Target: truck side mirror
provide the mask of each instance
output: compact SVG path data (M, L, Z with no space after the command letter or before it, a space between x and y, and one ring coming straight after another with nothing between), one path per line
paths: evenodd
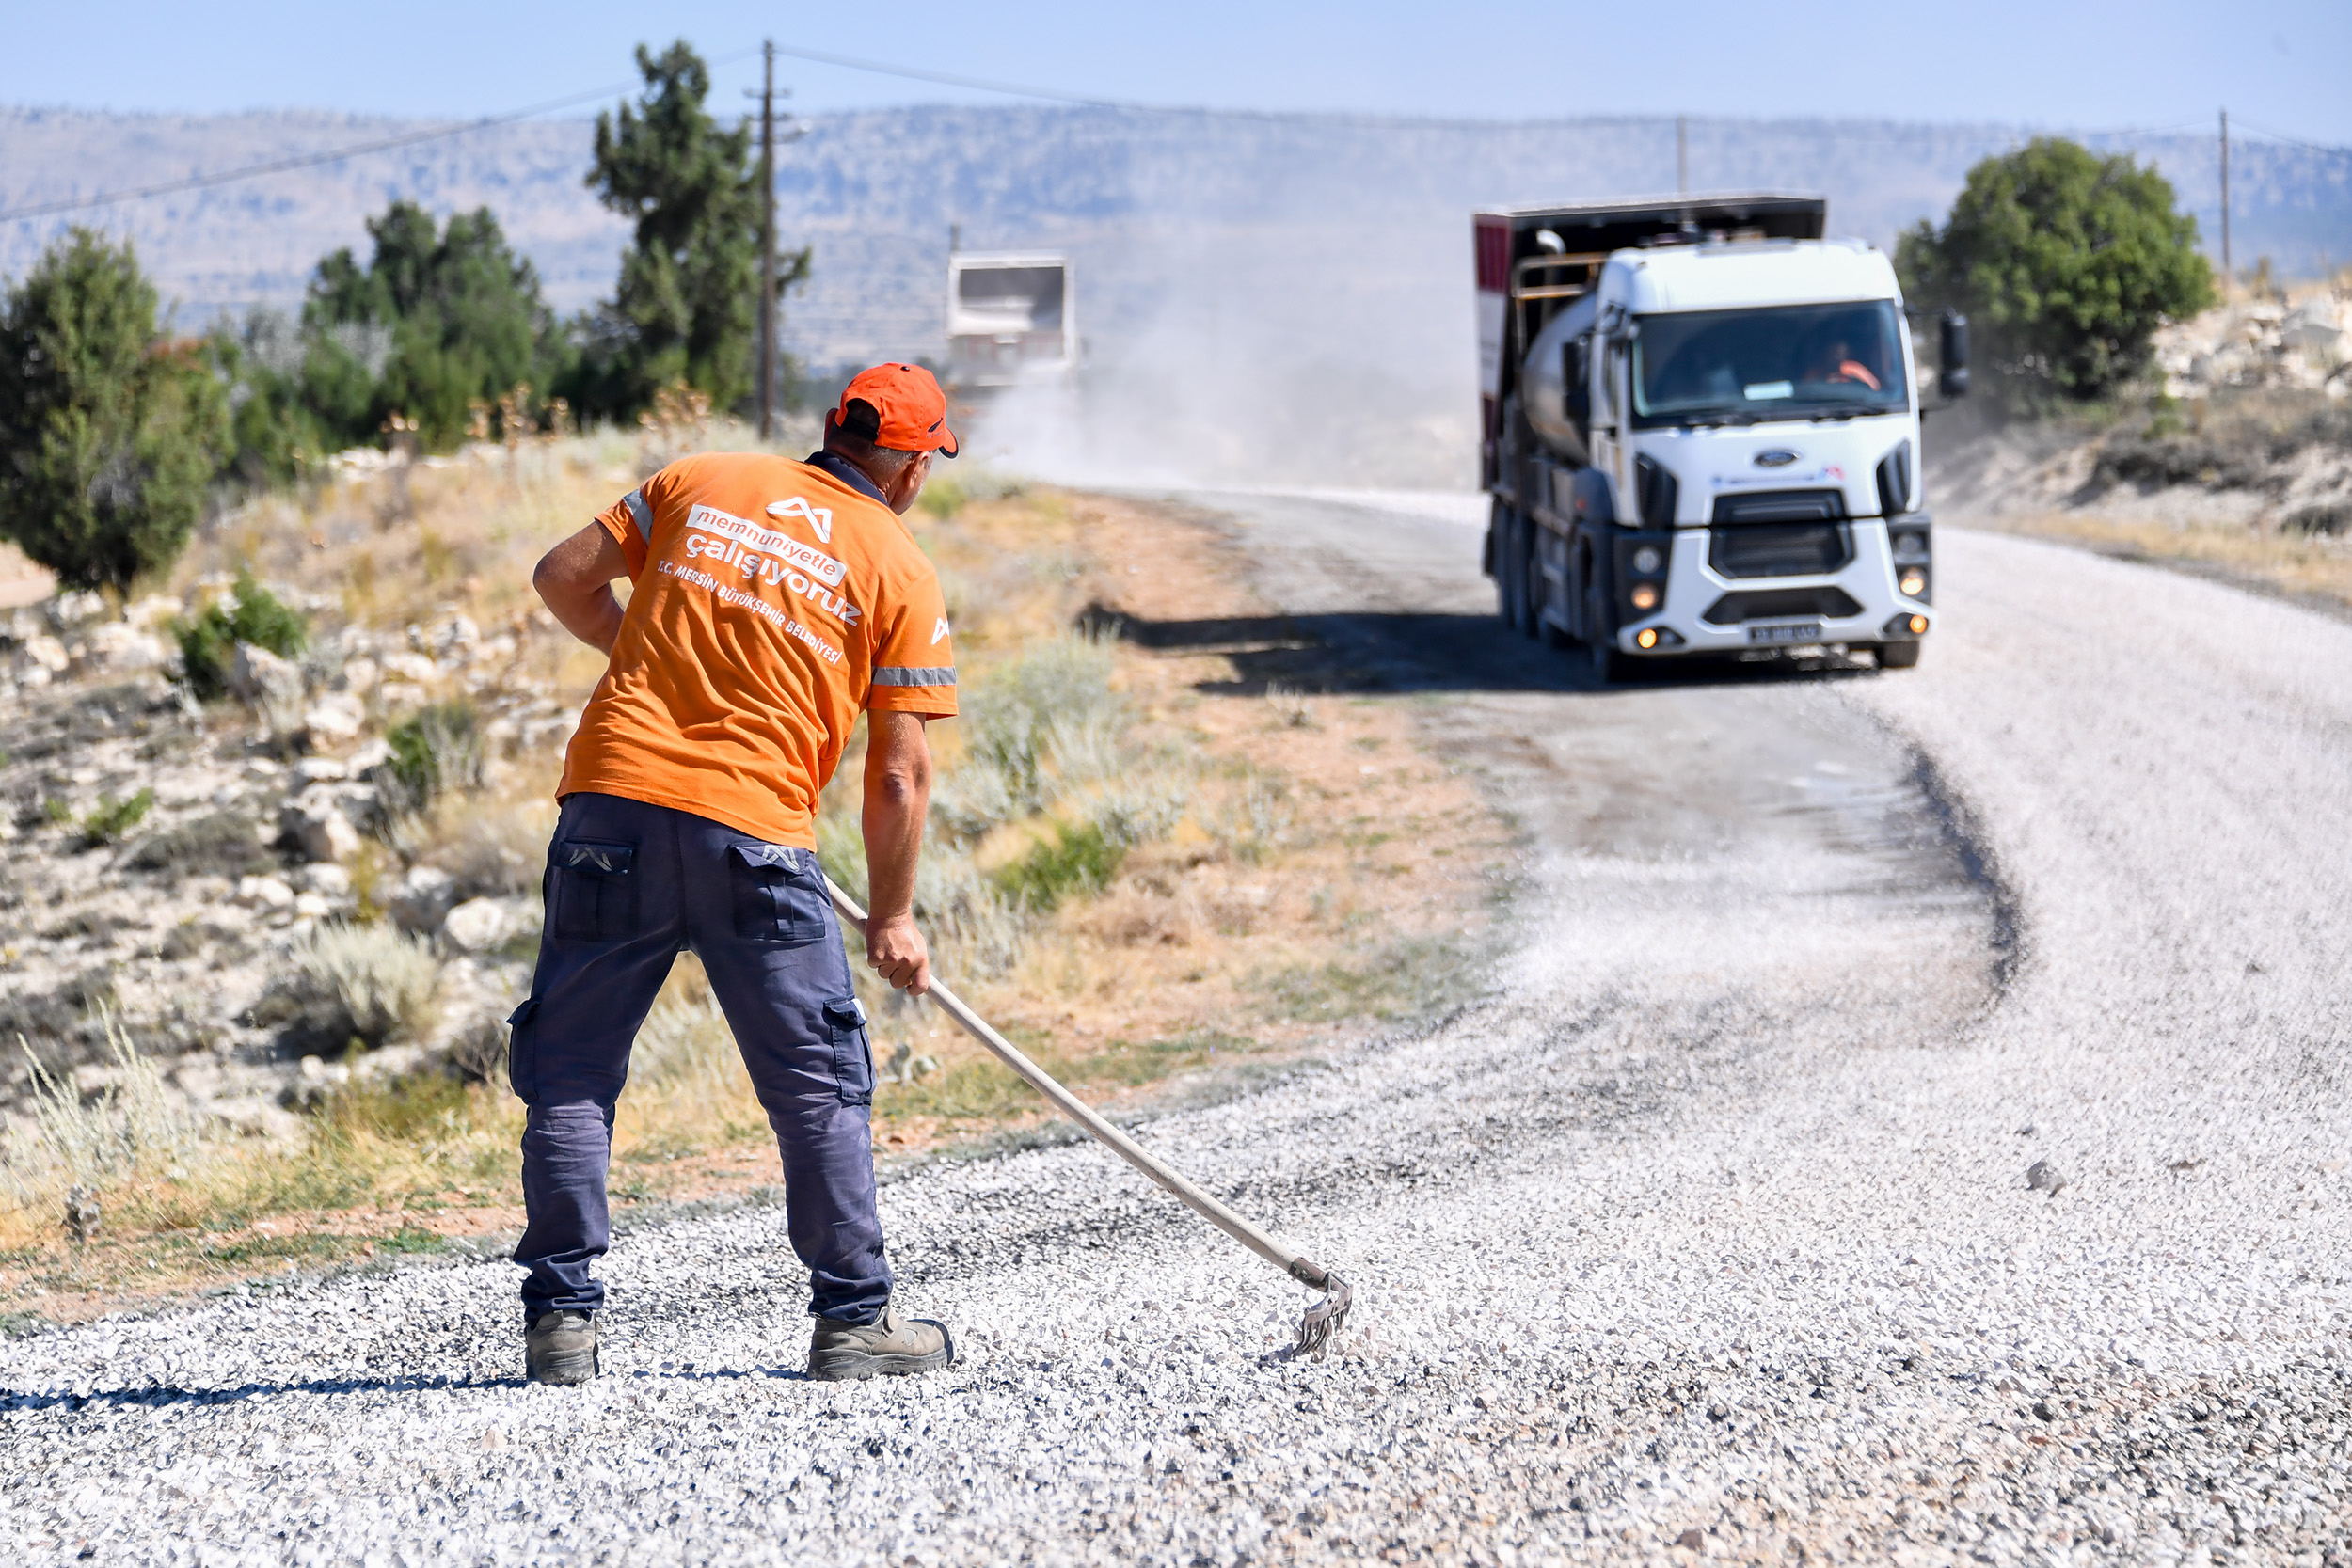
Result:
M1564 415L1581 436L1589 429L1591 405L1589 376L1591 336L1588 332L1563 343Z
M1966 395L1969 388L1968 355L1968 322L1964 314L1949 309L1943 311L1939 320L1939 390L1945 399L1956 399Z

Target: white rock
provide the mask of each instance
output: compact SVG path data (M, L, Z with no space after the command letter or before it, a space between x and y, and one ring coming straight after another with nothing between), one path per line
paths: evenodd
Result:
M103 596L94 592L64 592L49 601L45 608L53 626L61 632L104 617L108 609Z
M344 867L332 862L319 862L302 867L295 874L295 880L303 891L334 899L348 898L352 886L350 875Z
M69 666L70 657L62 641L55 636L43 633L37 633L24 639L19 655L20 666L27 672L38 670L43 673L44 677L63 673Z
M247 907L272 911L291 911L296 896L293 889L279 878L266 876L246 876L239 879L236 896L238 902Z
M126 624L140 631L154 631L183 615L186 607L181 598L164 595L149 595L135 601L126 607L123 617Z
M460 953L478 954L497 948L518 935L523 925L518 911L503 899L479 896L457 905L449 911L441 927L440 937L449 947Z
M344 761L350 777L358 777L390 760L392 753L389 744L379 737L366 741Z
M349 764L338 759L321 756L312 756L300 759L292 769L298 788L324 782L342 782L349 777Z
M424 644L437 657L447 658L453 654L463 654L480 641L479 626L468 616L454 615L436 623L425 636Z
M367 657L355 657L344 662L338 681L344 690L356 695L363 695L376 685L382 671L374 659Z
M434 660L420 654L410 653L389 654L380 661L385 676L418 685L429 684L440 678L443 673Z
M429 865L413 866L386 900L386 909L395 925L407 931L428 935L438 928L456 902L456 879L447 872Z
M332 901L323 895L310 893L300 893L295 895L294 906L296 914L302 917L314 920L326 917L333 911Z
M306 709L303 715L303 726L314 739L332 741L349 740L358 736L364 721L364 710L357 698L347 693L328 693Z
M161 640L124 622L109 622L91 628L82 644L80 658L85 667L97 672L128 672L153 668L165 662L167 651Z
M337 791L330 784L314 784L286 801L280 811L280 829L311 862L340 861L358 851L360 837L342 810Z
M305 688L299 666L249 642L238 642L230 671L230 685L235 693L264 711L297 711L302 704Z

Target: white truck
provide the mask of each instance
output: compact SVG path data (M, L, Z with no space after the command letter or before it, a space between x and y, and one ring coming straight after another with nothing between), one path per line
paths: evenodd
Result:
M1079 355L1073 267L1065 255L1038 252L964 252L957 249L950 254L946 315L948 386L967 394L1067 380L1076 370Z
M1817 196L1764 193L1478 212L1474 216L1482 383L1482 480L1492 498L1485 557L1502 619L1520 635L1589 647L1602 679L1622 678L1633 658L1701 655L1772 657L1868 649L1884 669L1915 666L1934 618L1932 533L1920 485L1918 373L1899 288L1888 257L1861 242L1823 240L1826 202ZM1940 326L1940 391L1948 399L1966 390L1966 321L1947 313Z

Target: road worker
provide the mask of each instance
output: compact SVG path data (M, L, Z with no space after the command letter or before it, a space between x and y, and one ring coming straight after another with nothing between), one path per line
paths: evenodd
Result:
M889 985L920 995L930 983L928 952L911 904L931 772L925 724L957 711L950 628L936 576L902 522L938 454L957 454L941 388L924 368L885 363L857 374L826 418L823 449L801 462L762 454L701 454L667 466L543 558L533 586L563 626L610 657L567 750L545 883L546 922L531 993L512 1016L511 1084L529 1110L521 1148L527 1227L513 1258L523 1266L528 1375L540 1383L582 1383L597 1374L603 1286L590 1272L611 1241L606 1183L613 1119L633 1039L680 950L698 954L779 1142L790 1243L811 1275L811 1376L840 1379L930 1370L952 1359L946 1326L898 1313L877 1211L868 1119L874 1078L865 1019L815 854L818 802L862 711L869 716L862 824L870 880L866 959ZM610 585L623 576L633 585L625 610Z

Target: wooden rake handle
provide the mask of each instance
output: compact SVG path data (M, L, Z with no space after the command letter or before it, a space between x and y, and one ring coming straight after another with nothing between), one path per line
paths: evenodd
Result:
M967 1032L1064 1114L1144 1175L1266 1261L1309 1287L1353 1294L1325 1269L1224 1205L1140 1147L1130 1136L1045 1072L973 1011L952 990L934 976L929 987L928 997ZM824 882L836 911L865 939L866 913L828 878ZM1324 1340L1344 1316L1347 1301L1343 1297L1333 1311L1328 1302L1313 1309L1324 1314Z

